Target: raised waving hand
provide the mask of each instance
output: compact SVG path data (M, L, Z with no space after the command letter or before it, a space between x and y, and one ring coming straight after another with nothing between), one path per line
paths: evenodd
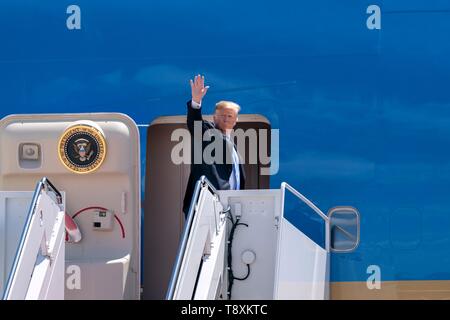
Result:
M203 98L206 94L209 88L209 86L205 87L204 82L204 77L199 74L200 75L198 75L194 77L194 81L190 80L192 99L193 101L197 103L201 104Z

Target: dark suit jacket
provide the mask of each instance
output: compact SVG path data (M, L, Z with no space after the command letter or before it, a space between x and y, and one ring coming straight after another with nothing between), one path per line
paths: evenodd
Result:
M187 104L187 126L191 135L191 170L186 190L183 207L183 212L187 215L196 183L203 174L207 178L217 190L230 190L229 180L232 172L231 149L225 149L233 147L225 138L216 128L214 123L202 119L201 109L192 108L190 100ZM203 159L203 151L209 144L213 142L216 137L220 137L222 140L223 150L222 154L224 159L218 163L214 162L211 164L205 163L205 159ZM194 164L194 122L197 121L201 122L202 136L208 129L213 129L217 130L214 134L208 134L210 131L206 134L211 138L211 141L196 141L197 146L201 146L202 158L200 164ZM245 176L243 166L242 164L239 165L240 177L240 189L245 189Z

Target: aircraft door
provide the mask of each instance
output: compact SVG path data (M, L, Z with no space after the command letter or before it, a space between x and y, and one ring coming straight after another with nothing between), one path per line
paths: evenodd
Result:
M309 200L296 190L286 183L281 184L281 212L279 224L278 245L275 272L275 278L274 299L298 299L307 300L311 299L318 300L329 298L329 271L330 251L329 220L327 216Z

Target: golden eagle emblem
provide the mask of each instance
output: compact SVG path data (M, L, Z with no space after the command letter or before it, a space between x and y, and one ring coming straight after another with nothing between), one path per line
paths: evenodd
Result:
M73 143L73 148L76 153L75 157L81 161L82 162L87 161L85 160L90 160L94 152L91 148L91 144L88 139L80 138Z
M92 172L100 167L105 158L106 152L106 141L102 130L98 125L91 121L84 121L87 123L77 124L72 126L65 130L65 131L61 137L58 146L58 151L60 159L66 168L73 172L82 174Z

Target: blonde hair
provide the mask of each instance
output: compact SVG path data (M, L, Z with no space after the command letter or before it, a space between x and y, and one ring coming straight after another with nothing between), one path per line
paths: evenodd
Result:
M238 114L240 112L241 108L238 104L231 101L220 101L216 103L215 107L215 111L221 110L225 108L230 108L234 109Z

